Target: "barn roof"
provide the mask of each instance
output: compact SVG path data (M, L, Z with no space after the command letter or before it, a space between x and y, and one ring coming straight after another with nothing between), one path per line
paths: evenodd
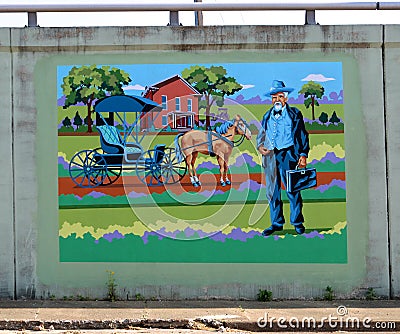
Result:
M144 95L146 95L151 87L161 88L161 87L165 86L174 81L180 80L192 90L194 94L199 95L201 95L201 93L196 89L186 80L179 75L175 75L171 77L170 77L158 82L153 84L145 91Z

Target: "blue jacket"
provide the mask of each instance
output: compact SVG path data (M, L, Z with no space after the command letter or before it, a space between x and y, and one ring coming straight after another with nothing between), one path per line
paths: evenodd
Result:
M302 155L307 157L310 149L309 144L309 140L308 133L305 128L303 117L302 113L296 107L291 107L286 103L286 108L289 115L292 121L292 131L294 143L294 150L297 160ZM267 125L273 109L273 106L264 115L261 123L261 127L258 134L257 139L257 148L264 144L266 137L266 131Z

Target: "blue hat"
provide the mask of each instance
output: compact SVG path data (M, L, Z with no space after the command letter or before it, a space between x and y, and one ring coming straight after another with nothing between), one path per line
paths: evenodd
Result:
M269 92L267 92L266 96L270 96L276 94L280 92L284 92L291 93L294 89L295 88L286 87L283 81L277 80L273 80L271 87Z

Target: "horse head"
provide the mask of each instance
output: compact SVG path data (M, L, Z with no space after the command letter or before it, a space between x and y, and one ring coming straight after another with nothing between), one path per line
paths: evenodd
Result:
M240 115L236 115L234 121L234 125L238 134L240 135L244 135L249 141L251 138L251 132L246 122Z

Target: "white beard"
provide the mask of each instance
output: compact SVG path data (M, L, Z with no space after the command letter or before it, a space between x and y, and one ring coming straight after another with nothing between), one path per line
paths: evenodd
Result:
M282 104L280 102L276 102L274 105L274 110L277 111L281 111L282 109Z

